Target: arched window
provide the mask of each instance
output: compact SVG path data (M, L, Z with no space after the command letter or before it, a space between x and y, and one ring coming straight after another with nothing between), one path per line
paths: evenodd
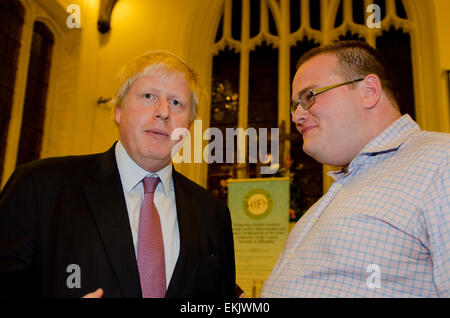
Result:
M52 33L43 22L35 22L34 24L27 81L22 123L16 165L39 159L41 150L45 113L45 109L49 82L50 66L53 45L54 41Z
M11 116L15 80L20 46L20 42L22 31L22 27L24 23L24 7L16 0L6 0L0 2L0 90L0 181L2 177L6 147L9 124Z
M415 114L410 34L414 26L409 20L402 0L224 0L213 49L211 127L239 127L245 130L249 127L280 127L280 166L289 167L294 176L291 188L291 208L295 209L298 218L314 202L319 198L329 185L324 173L328 170L303 153L301 149L301 137L292 125L289 111L291 84L295 71L295 65L300 56L313 47L344 39L360 39L379 49L398 79L398 88L400 108L403 113L408 112L415 119ZM240 178L257 176L252 165L230 165L208 165L208 188L223 198L226 199L226 185L224 180L231 176ZM381 14L381 28L369 28L366 23L373 12L366 10L372 4ZM224 87L225 94L221 102L217 97L217 87ZM230 107L227 96L231 98L233 94L238 96ZM232 107L233 115L228 116ZM395 43L395 50L391 49Z
M220 129L224 138L223 142L227 145L226 138L226 128L237 128L238 124L239 84L239 69L240 61L239 54L226 49L213 58L214 70L212 81L210 126ZM217 196L226 202L226 185L223 181L231 177L236 177L236 173L233 169L234 164L224 162L222 163L213 163L208 165L208 188ZM223 149L221 154L214 153L217 156L221 155L223 158L227 149ZM235 153L236 148L228 150Z

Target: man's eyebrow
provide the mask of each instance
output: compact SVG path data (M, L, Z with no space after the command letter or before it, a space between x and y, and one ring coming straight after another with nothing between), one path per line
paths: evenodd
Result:
M156 88L155 88L151 85L143 85L137 89L141 92L146 91L151 91L153 93L159 94L160 92L160 90Z
M303 89L305 90L309 89L312 90L316 89L322 86L315 84L317 85L311 85Z

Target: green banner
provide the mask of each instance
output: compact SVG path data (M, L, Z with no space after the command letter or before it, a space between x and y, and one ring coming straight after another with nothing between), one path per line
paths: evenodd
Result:
M287 238L289 223L289 178L262 178L260 179L241 179L229 180L228 195L228 203L231 213L235 248L237 284L242 288L248 297L258 297L263 284L270 274Z

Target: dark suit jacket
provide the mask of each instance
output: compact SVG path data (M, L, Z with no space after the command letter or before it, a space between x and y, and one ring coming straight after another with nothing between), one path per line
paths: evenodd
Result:
M93 155L43 159L16 169L0 195L0 295L51 297L80 297L99 288L103 288L105 297L141 297L140 281L126 206L113 146L107 152ZM228 298L234 297L235 279L234 246L229 209L207 191L174 170L173 177L180 237L180 253L166 295L171 298L212 297ZM68 265L79 265L80 288L73 286L75 270Z

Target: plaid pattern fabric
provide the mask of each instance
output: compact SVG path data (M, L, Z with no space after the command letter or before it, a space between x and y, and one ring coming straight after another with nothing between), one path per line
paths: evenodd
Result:
M283 251L261 292L261 297L450 297L450 134L423 131L408 115L404 115L371 141L350 164L347 169L329 173L335 180L327 193L307 211L290 233Z

